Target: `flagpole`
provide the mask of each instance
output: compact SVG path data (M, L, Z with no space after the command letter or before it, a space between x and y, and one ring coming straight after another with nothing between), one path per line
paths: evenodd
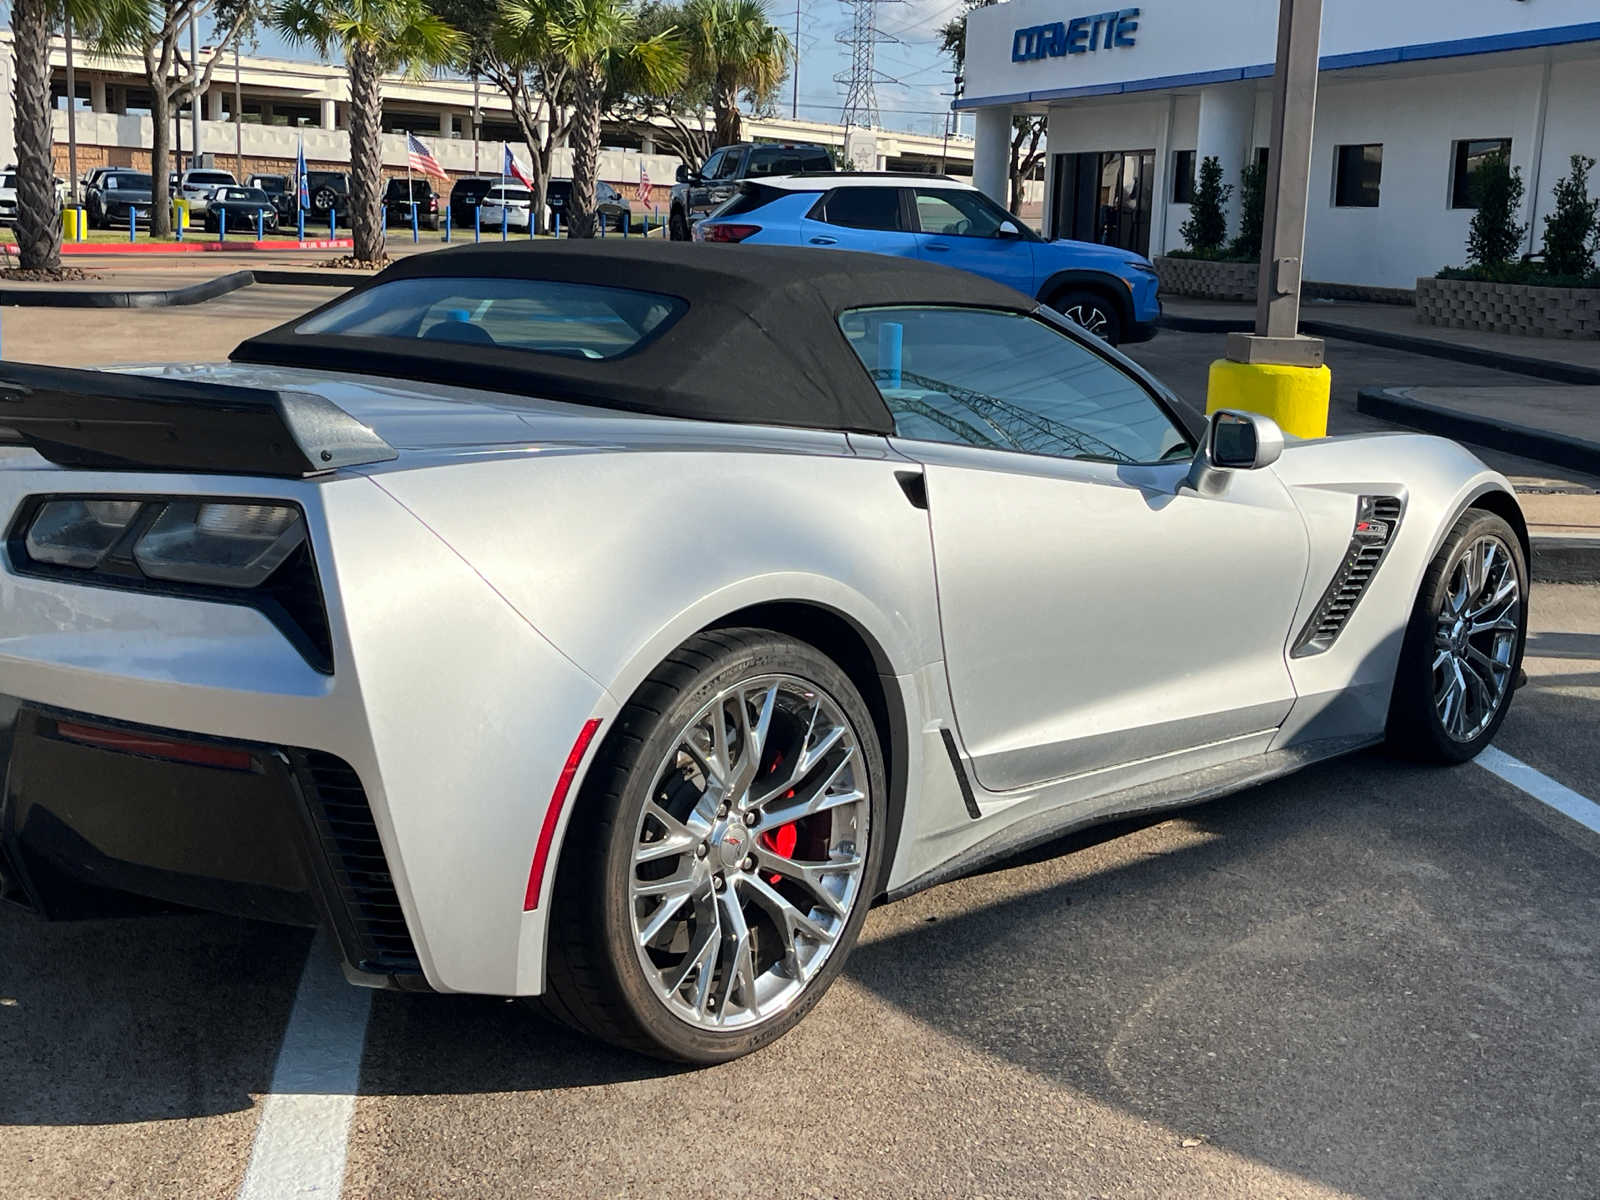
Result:
M507 177L506 166L510 157L509 143L503 143L503 150L501 162L501 193L502 241L507 240L509 221L509 198L506 191L507 183ZM530 227L533 219L530 209Z

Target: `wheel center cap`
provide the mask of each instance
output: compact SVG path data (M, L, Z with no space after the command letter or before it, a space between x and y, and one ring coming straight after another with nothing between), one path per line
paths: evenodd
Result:
M713 852L719 865L724 869L731 869L737 867L747 855L752 841L752 835L737 817L726 823L712 838Z

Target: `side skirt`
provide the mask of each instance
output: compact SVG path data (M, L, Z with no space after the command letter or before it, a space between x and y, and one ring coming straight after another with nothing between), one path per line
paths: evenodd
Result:
M1006 827L940 865L888 892L886 899L892 902L960 877L1076 831L1113 820L1186 807L1229 794L1288 775L1314 763L1353 752L1382 741L1380 736L1328 739L1300 744L1096 797L1032 815Z

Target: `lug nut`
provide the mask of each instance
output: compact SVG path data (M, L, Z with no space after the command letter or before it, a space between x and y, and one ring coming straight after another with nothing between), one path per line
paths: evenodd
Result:
M726 886L726 882L723 875L719 874L713 877L713 886L715 891L722 891Z
M758 820L757 813L753 810L744 813L744 824L751 827L755 826Z
M754 871L757 865L755 856L751 855L743 859L742 867L746 872Z
M718 814L719 817L726 817L730 811L730 804L724 803L719 807Z
M708 847L706 843L702 842L696 848L695 853L697 858L705 858L708 853Z

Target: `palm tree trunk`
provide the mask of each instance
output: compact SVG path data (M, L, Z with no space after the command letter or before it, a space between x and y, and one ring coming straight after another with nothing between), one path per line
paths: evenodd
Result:
M713 98L717 146L735 145L741 141L742 121L737 101L737 92L735 88L720 84L716 88Z
M12 11L15 60L15 108L14 129L17 163L17 212L16 229L21 267L26 270L59 270L61 235L53 171L49 47L49 35L55 6L47 0L14 0Z
M350 182L350 214L355 258L365 262L378 262L384 253L384 230L381 209L382 163L381 100L380 72L376 54L370 48L357 44L348 49L351 100L350 115L351 177Z
M171 158L172 102L165 89L163 80L150 87L152 123L151 172L152 177L150 235L152 239L165 239L171 236L171 200L168 182Z
M596 187L600 146L604 77L599 67L576 73L575 112L569 134L573 158L572 183L568 214L570 238L588 238L596 236Z

